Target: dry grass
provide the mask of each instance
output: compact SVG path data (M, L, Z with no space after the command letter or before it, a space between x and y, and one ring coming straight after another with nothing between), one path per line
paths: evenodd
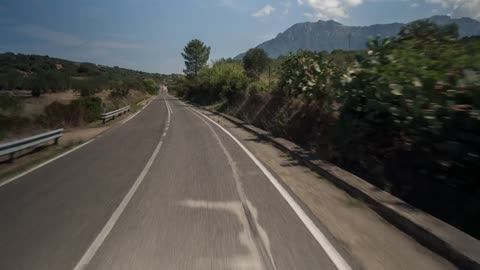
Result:
M39 97L32 97L31 95L25 96L25 93L19 93L22 97L24 106L20 116L28 118L33 119L37 117L42 114L45 108L52 103L56 101L65 104L67 104L76 99L79 98L79 93L75 91L71 90L70 91L54 93L46 93ZM23 90L18 92L24 92Z

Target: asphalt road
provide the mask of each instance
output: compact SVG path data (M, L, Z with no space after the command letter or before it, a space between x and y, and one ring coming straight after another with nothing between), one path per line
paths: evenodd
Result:
M4 270L125 269L286 269L349 269L349 265L337 251L336 244L326 239L318 228L284 190L275 183L275 178L217 125L174 98L164 95L155 100L132 120L113 128L83 147L0 188L0 269Z

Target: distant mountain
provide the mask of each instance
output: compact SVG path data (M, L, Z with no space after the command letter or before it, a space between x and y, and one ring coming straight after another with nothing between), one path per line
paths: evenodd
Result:
M377 24L369 26L346 26L333 20L325 21L314 22L297 23L273 39L265 42L257 46L257 48L262 48L273 58L303 49L314 51L330 51L338 49L347 50L360 50L365 49L369 38L377 36L384 37L392 37L396 36L405 24L400 23L384 24ZM449 24L454 23L458 25L460 37L471 36L480 36L480 22L470 18L454 18L443 16L434 16L427 19L438 24ZM234 59L242 59L244 54L240 54Z

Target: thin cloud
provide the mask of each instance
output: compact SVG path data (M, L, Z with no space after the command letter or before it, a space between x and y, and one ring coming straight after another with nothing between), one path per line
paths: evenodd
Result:
M473 0L469 1L466 1L458 6L453 10L452 15L454 17L460 18L461 17L470 17L475 19L480 20L480 0Z
M271 15L275 10L276 9L269 4L268 4L256 12L251 15L254 17L265 17Z
M288 15L290 11L292 4L290 1L287 1L283 3L284 10L283 11L283 15Z
M304 16L310 19L313 19L315 16L311 13L304 13Z
M305 14L312 15L312 18L324 19L329 18L329 19L334 18L343 18L348 17L348 13L349 9L357 6L363 4L363 0L297 0L297 3L302 6L305 6L311 9L312 11Z
M446 9L452 9L452 17L470 17L476 19L480 19L480 0L426 0L428 3L437 4Z

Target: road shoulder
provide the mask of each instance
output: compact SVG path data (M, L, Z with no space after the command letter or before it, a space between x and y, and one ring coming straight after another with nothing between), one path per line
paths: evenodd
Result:
M110 121L103 125L100 120L83 127L74 128L65 130L64 134L60 140L58 145L53 145L49 143L36 147L20 153L20 157L16 159L13 163L8 162L8 156L0 160L0 186L21 174L30 170L41 164L64 154L75 149L101 135L111 129L127 122L148 106L152 100L152 98L139 103L137 109L124 115L118 117L114 120Z
M413 239L387 222L375 212L367 207L364 203L352 197L306 167L302 165L273 146L220 116L209 114L212 119L226 128L234 135L264 164L279 176L283 183L315 216L361 267L365 269L456 269L452 264L419 244Z

